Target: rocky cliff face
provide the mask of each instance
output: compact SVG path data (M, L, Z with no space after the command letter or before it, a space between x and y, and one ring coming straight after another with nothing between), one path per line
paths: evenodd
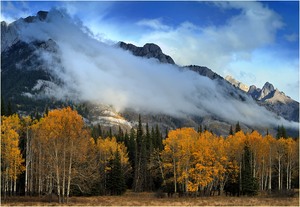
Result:
M7 22L2 21L1 24L1 52L5 51L6 50L11 46L20 41L20 36L19 32L22 28L26 27L26 24L34 23L38 21L45 21L47 17L48 13L49 12L43 11L39 11L36 16L30 16L25 18L21 18L14 22L10 24L5 23Z
M249 87L230 76L226 76L226 80L234 86L240 89L245 92L249 95L255 100L256 100L259 105L263 106L269 110L282 117L290 121L294 121L299 122L299 103L288 96L287 96L276 88L270 83L266 82L262 88L257 88L254 84Z
M19 41L17 29L17 24L9 25L6 22L2 21L1 24L1 52L5 51L8 48Z
M266 100L274 96L274 93L273 93L275 90L273 85L268 82L266 82L262 89L258 88L255 87L257 86L251 86L251 91L250 89L248 93L253 97L253 98L257 100L262 101Z
M287 96L276 88L270 83L266 82L262 88L262 89L258 88L254 85L250 86L248 93L250 95L256 100L257 100L259 104L264 106L269 110L283 117L288 120L295 121L299 122L299 103L296 101Z
M248 92L249 88L249 87L241 82L238 81L231 76L226 76L225 79L226 80L232 84L234 86L245 92Z
M175 64L174 60L169 56L164 54L161 49L158 45L152 43L148 43L146 44L142 47L138 47L132 44L128 44L123 42L119 42L119 46L125 50L131 51L133 55L141 57L151 58L155 58L159 60L160 62L164 63Z
M223 79L223 77L222 77L208 68L203 66L191 65L189 66L184 67L187 68L190 70L197 72L199 75L208 77L209 78L213 80L216 79Z

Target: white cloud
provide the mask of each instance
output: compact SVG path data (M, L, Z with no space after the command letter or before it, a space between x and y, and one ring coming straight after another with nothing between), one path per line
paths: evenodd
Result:
M186 21L175 28L171 28L167 31L162 31L161 29L157 29L150 33L144 34L141 39L135 41L141 45L147 42L154 42L160 45L164 51L173 57L178 64L183 65L192 64L205 65L221 73L223 67L232 61L239 59L250 59L252 51L257 48L267 45L273 42L275 38L276 31L282 27L282 23L280 17L274 12L265 7L260 2L220 2L216 4L224 9L233 8L241 10L240 14L233 17L224 25L218 26L199 27Z
M284 36L287 41L292 42L296 42L299 38L299 36L295 33L291 33L293 34L286 35Z
M136 24L139 26L144 26L149 27L155 30L169 30L170 28L170 27L166 25L161 22L161 19L143 19L139 21Z
M58 95L67 94L68 98L76 100L86 100L98 103L113 105L116 109L121 111L127 108L131 108L139 112L146 113L163 113L175 116L195 115L199 115L203 116L209 114L234 122L238 120L244 123L252 125L259 124L266 125L283 123L284 125L299 126L294 123L289 123L284 120L275 118L274 114L259 106L250 98L237 92L236 96L242 95L246 101L244 102L232 98L229 94L231 86L224 87L219 85L219 83L197 74L189 70L184 70L172 65L166 64L160 64L156 59L150 59L138 58L119 48L110 46L106 44L99 42L81 31L82 25L74 24L72 19L65 15L62 16L58 11L54 10L48 14L48 18L46 23L42 22L34 24L29 24L28 27L24 28L22 33L24 40L29 41L38 38L41 40L47 40L51 38L58 44L60 53L58 55L60 61L56 61L56 55L47 54L41 53L41 58L45 59L45 64L50 64L51 72L61 79L65 85L58 87L61 91ZM186 24L181 27L189 29L192 25ZM47 94L56 95L48 90ZM57 87L52 90L57 92Z
M16 19L13 18L9 16L2 13L1 12L0 19L1 22L4 21L9 24L16 20Z
M26 17L32 15L30 12L30 8L27 3L27 2L22 1L18 2L5 1L1 1L1 21L6 21L4 22L10 23L20 18L21 17ZM19 7L15 6L15 4L19 4Z
M265 6L260 2L249 2L239 1L229 2L216 2L212 4L226 11L228 9L236 9L240 12L231 18L223 25L216 26L212 25L203 27L188 22L184 22L176 27L171 27L167 30L157 28L152 31L142 35L139 39L130 41L138 45L143 45L148 42L153 42L161 46L163 52L171 56L178 65L190 65L192 64L206 66L223 76L230 74L249 85L254 84L258 86L262 85L267 81L271 82L292 97L297 100L299 96L297 90L286 87L288 82L296 81L295 68L297 72L299 64L294 64L299 59L292 59L284 55L281 47L275 57L273 52L274 48L261 50L263 48L267 48L276 43L276 35L278 31L284 27L283 19L272 10ZM294 34L286 36L287 40L294 41L298 36ZM280 74L284 74L285 79L280 79L273 73ZM240 76L244 73L244 77ZM249 74L248 78L245 74Z
M299 85L294 84L299 82L299 64L298 60L289 58L283 57L283 51L277 52L267 52L263 50L254 50L251 61L246 61L242 60L231 63L226 72L232 75L237 79L242 82L248 85L252 85L255 83L256 86L261 88L265 83L267 81L271 82L273 85L281 91L285 92L285 94L291 97L296 100L299 100Z

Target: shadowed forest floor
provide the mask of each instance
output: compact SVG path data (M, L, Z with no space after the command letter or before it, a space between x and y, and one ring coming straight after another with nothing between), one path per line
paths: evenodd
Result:
M55 201L49 202L49 199L45 197L23 197L25 196L17 197L10 197L5 201L1 198L1 206L70 206L299 206L299 196L291 198L281 198L261 196L251 197L229 197L223 196L201 197L191 198L193 197L165 198L156 198L154 193L136 193L128 192L122 196L103 196L81 197L71 197L68 204L60 204Z

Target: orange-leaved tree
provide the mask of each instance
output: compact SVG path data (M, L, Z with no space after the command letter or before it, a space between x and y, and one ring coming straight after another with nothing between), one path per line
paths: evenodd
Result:
M13 193L17 192L16 191L17 179L20 174L25 170L22 164L24 161L21 154L19 147L19 136L18 131L20 128L20 120L17 114L6 117L7 116L3 116L1 118L1 174L1 179L2 183L1 188L2 193L6 196L8 192Z
M56 186L57 194L59 198L59 202L68 202L72 182L74 176L80 173L77 169L77 166L80 166L80 163L84 163L87 155L88 145L90 137L88 132L85 128L83 118L75 111L68 107L67 108L59 109L51 111L43 118L34 127L35 134L33 144L35 144L34 148L39 157L38 163L39 163L38 171L44 171L44 173L39 172L39 175L43 174L43 178L41 176L40 179L49 179L46 183L50 183L48 189L49 193L52 191L51 187ZM43 188L42 184L39 188Z

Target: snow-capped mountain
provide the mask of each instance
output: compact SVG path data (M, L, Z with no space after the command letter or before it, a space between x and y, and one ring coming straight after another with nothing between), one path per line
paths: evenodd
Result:
M206 67L200 66L191 66L181 67L177 66L171 57L163 53L159 46L152 43L139 47L121 42L111 46L94 39L90 31L79 22L75 21L64 12L57 10L52 10L48 12L38 12L37 15L18 20L8 25L4 22L1 23L1 51L2 95L4 99L13 102L19 113L27 114L33 111L43 111L45 107L54 108L72 104L83 115L87 123L94 124L98 123L109 126L121 126L127 129L136 124L137 114L142 114L144 122L148 122L150 126L159 124L161 128L173 128L186 126L197 127L201 124L218 134L227 135L231 124L232 125L239 121L245 130L257 129L264 133L267 127L271 130L282 124L288 127L297 128L299 123L290 122L271 112L260 106L247 94L237 89L220 76Z

